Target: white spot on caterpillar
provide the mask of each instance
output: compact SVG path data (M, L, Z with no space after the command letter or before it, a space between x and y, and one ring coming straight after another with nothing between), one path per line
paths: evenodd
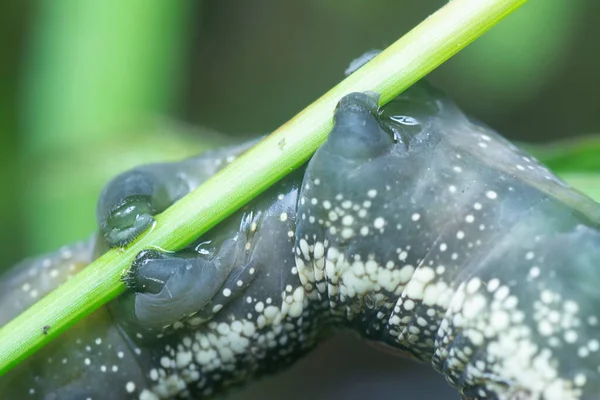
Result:
M354 233L354 231L350 228L344 228L341 233L342 238L347 239L349 239L353 237Z
M535 266L531 268L529 272L529 276L532 278L537 278L540 274L540 268L536 266Z
M577 333L576 332L572 330L565 331L564 338L567 343L574 343L577 341L578 337Z
M129 393L133 393L135 390L135 383L132 381L128 381L125 387L127 392Z

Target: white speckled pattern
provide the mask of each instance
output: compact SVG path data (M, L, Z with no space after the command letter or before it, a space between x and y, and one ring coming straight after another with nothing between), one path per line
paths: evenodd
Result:
M0 381L0 390L17 398L46 399L141 399L205 398L265 373L276 372L313 348L321 336L335 329L350 329L367 338L434 365L466 399L597 399L600 392L600 332L597 326L600 307L600 206L563 184L535 160L487 128L469 121L447 98L425 84L417 85L379 111L373 98L360 93L346 96L337 107L334 130L310 162L180 253L142 252L125 280L131 289ZM105 238L112 243L126 243L157 213L205 180L247 147L241 146L173 164L146 166L119 177L104 191L99 207L99 220ZM63 271L52 267L73 257L73 253L22 265L0 283L0 290L21 309L41 281L27 274L49 263L48 271ZM91 244L80 251L91 257Z

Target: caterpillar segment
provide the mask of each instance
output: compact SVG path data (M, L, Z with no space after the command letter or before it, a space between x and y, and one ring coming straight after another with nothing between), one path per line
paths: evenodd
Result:
M537 161L488 128L471 120L440 92L422 82L379 109L375 93L351 93L339 101L330 136L309 162L181 252L161 252L151 248L140 253L124 280L129 290L0 380L0 389L14 398L49 399L206 399L264 374L278 372L314 348L321 338L341 329L351 330L370 340L429 364L443 374L465 399L597 400L600 392L600 331L598 325L600 266L600 206L562 182ZM249 147L250 143L202 155L182 162L141 167L117 177L105 188L98 204L99 240L112 246L126 245L151 224L154 215L171 205ZM2 279L2 292L16 311L30 305L31 289L47 292L48 279L21 280L51 256L19 266ZM80 248L84 260L93 259L93 246ZM61 269L40 269L63 280Z

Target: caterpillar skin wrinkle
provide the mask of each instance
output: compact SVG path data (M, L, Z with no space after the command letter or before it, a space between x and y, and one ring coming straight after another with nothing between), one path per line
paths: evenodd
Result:
M600 206L563 183L539 163L488 128L470 120L448 98L421 82L379 110L375 94L351 93L339 101L330 137L306 164L182 251L168 254L151 248L139 254L125 280L129 291L82 322L0 380L0 392L9 399L205 399L266 373L278 372L315 347L322 337L335 330L346 329L431 365L448 379L464 399L503 399L584 400L600 398L600 289ZM185 195L251 145L246 144L209 153L178 163L143 166L117 177L104 189L98 207L101 238L63 249L60 253L23 263L4 276L0 286L3 308L0 316L4 322L93 258L105 244L124 245L149 226L155 214Z

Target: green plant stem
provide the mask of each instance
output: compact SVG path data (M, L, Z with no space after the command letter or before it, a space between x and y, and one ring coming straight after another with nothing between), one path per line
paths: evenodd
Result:
M380 104L386 103L477 38L504 17L526 2L526 0L453 0L446 5L388 48L375 59L339 84L237 160L156 218L156 225L124 251L111 250L69 281L31 307L0 330L0 374L4 373L76 322L125 290L120 278L138 252L149 247L159 247L165 249L179 249L190 243L251 199L307 160L325 139L332 125L333 110L338 100L349 92L371 90L381 94ZM46 336L41 331L45 325L52 326Z

